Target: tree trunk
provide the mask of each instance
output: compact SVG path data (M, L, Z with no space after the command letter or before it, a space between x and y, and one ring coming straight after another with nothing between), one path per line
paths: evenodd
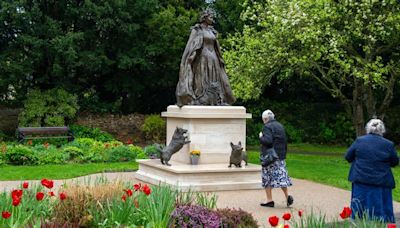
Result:
M365 134L364 123L364 115L363 100L364 91L363 84L362 80L354 78L354 83L355 87L353 91L352 117L354 129L356 130L356 136L360 136Z

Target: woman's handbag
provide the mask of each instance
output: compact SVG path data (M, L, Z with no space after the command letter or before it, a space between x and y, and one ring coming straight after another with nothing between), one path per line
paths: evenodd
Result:
M261 154L260 156L261 166L266 167L270 165L279 159L279 157L274 148L268 148L265 154Z

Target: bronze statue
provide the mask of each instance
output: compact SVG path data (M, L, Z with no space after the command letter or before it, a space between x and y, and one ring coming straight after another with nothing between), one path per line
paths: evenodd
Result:
M214 11L207 9L202 14L200 20L200 24L197 24L191 28L191 33L182 57L180 65L179 81L176 90L177 105L180 107L184 105L229 105L234 103L235 101L224 67L224 63L217 38L217 31L212 27ZM213 95L217 90L217 96Z
M161 162L164 165L172 166L167 162L171 159L172 155L179 151L184 145L189 143L192 142L188 140L187 134L188 130L181 128L177 127L174 132L174 133L170 142L166 147L162 149L158 144L157 147L156 147L160 154L160 158Z
M227 167L231 167L233 163L236 167L241 167L241 164L242 160L244 161L246 166L248 165L247 158L247 153L244 151L240 141L239 141L238 145L234 145L232 142L230 143L232 150L231 152L229 166Z

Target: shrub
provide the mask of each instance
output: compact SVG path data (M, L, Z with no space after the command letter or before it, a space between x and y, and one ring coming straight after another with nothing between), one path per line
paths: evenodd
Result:
M175 210L171 215L172 223L171 227L205 227L216 228L220 227L221 221L219 215L215 212L207 208L201 206L195 205L178 205Z
M91 128L86 126L80 125L71 125L70 128L73 133L75 138L91 138L97 140L97 141L106 142L115 140L115 138L110 134L101 130L98 128Z
M136 157L136 150L132 150L127 146L126 146L120 145L122 146L112 147L106 151L107 155L106 155L108 163L109 162L119 162L130 161L134 161Z
M35 165L37 164L39 159L38 158L33 152L31 148L21 145L17 145L17 146L9 148L6 153L5 155L7 162L8 163L14 165Z
M221 219L221 227L224 228L237 228L254 227L258 227L257 221L254 218L251 214L241 209L234 209L226 208L224 209L217 209L216 213L218 214Z
M144 133L145 137L150 140L152 140L156 142L161 142L165 139L166 125L165 121L158 115L150 115L145 118L145 119L143 124L141 128L142 133Z
M62 152L66 154L68 156L68 160L71 161L77 162L82 161L82 157L84 156L84 153L82 149L75 146L72 146L68 145L62 149Z
M147 156L144 152L144 151L141 147L132 145L128 145L129 150L133 153L136 154L136 159L143 159L147 158Z
M159 157L159 153L157 149L157 144L154 144L146 146L143 150L146 156L150 158L157 158Z
M29 91L27 100L24 103L24 109L21 113L19 117L19 126L64 126L67 120L74 118L77 111L79 107L77 104L77 96L71 94L62 89L55 88L47 91L33 90Z
M62 164L66 163L69 159L69 154L65 153L61 150L52 145L48 145L48 147L46 143L46 145L35 145L32 149L32 150L37 158L38 156L38 163L39 165L48 164Z

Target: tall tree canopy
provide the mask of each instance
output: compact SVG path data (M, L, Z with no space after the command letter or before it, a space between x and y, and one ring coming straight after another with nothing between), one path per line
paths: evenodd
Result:
M180 0L161 1L157 0L57 0L52 1L32 0L9 0L0 2L0 97L2 101L23 101L29 88L38 88L44 90L59 87L78 94L84 106L94 109L108 111L114 107L120 108L126 112L147 112L161 109L174 101L174 90L178 76L179 60L191 27L198 18L198 14L205 3L201 0L186 1Z
M396 82L400 74L400 17L400 5L397 0L362 0L358 1L338 0L248 0L246 9L242 16L245 23L243 32L237 34L229 39L229 52L224 52L235 95L243 99L258 98L272 77L275 76L282 80L298 75L310 77L316 80L319 85L344 104L348 115L352 117L354 126L358 135L363 133L364 120L375 115L383 118L388 107L393 98L393 93Z

